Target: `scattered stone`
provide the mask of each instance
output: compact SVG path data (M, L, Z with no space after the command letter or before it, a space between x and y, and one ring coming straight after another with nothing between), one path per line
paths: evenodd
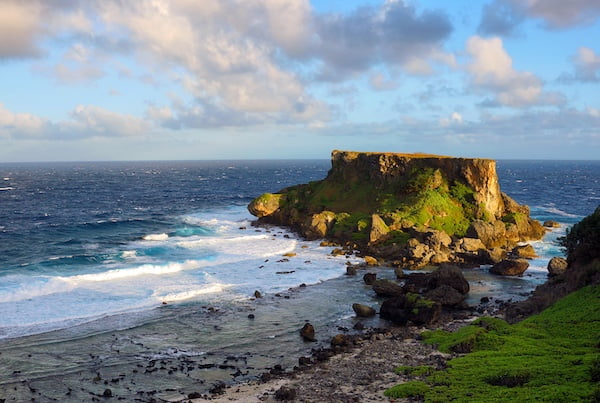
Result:
M281 401L292 401L296 399L296 393L297 395L296 389L285 386L281 386L275 393L275 399Z
M191 392L193 393L189 393L187 397L189 398L187 399L197 399L202 398L202 394L198 392Z
M315 336L315 331L314 326L309 323L305 323L301 330L300 329L300 334L303 338L305 341L309 341L312 342L316 341Z
M546 220L548 221L544 221L543 226L549 228L559 228L560 226L561 225L557 222L552 220Z
M375 258L371 256L366 256L364 257L365 263L369 266L378 266L379 264L378 260Z
M262 296L262 295L260 291L256 290L255 289L254 296L254 297L258 299L263 297Z
M336 256L340 256L345 254L344 250L340 248L336 248L331 251L331 255Z
M357 270L355 266L351 265L350 265L346 267L346 275L353 276L355 276L357 274Z
M358 317L371 317L375 315L377 311L373 308L369 306L364 305L357 303L352 304L352 308Z
M498 275L509 276L522 276L527 269L530 264L524 259L506 259L494 265L490 269L490 273Z
M483 296L480 300L480 302L486 304L490 302L490 298L486 296L484 298Z
M550 277L554 277L563 274L567 269L568 265L567 260L561 257L553 257L549 262L547 266L548 272L548 276Z
M343 334L337 334L332 338L330 343L332 347L345 347L350 345L350 339L347 335Z
M290 274L295 273L295 270L290 270L292 271L277 271L276 274Z
M255 315L253 314L249 314L248 317L248 319L255 319Z
M109 398L113 396L112 391L113 390L106 388L108 389L105 389L102 395L104 397Z
M287 253L286 253L282 256L287 257L295 257L297 254L293 252L289 252Z
M375 283L377 274L376 273L368 272L363 277L364 282L368 285L372 285Z

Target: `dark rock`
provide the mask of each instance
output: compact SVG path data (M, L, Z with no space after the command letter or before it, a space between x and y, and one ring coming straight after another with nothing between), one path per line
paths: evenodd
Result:
M429 299L439 303L444 306L456 306L460 304L465 300L466 296L458 291L454 288L448 285L444 284L426 293L425 297Z
M209 393L214 394L223 394L225 390L226 386L227 385L223 382L218 382L215 384L209 389Z
M296 395L297 395L296 389L285 386L281 386L275 393L275 399L281 401L292 401L296 399Z
M191 392L193 393L189 393L187 397L189 399L197 399L202 398L202 394L198 392Z
M313 362L311 358L309 357L305 357L303 356L299 358L298 362L300 366L308 366L313 364Z
M372 285L375 283L377 274L369 272L370 273L366 273L363 277L364 282L368 285Z
M414 294L408 294L386 300L382 303L380 311L380 316L397 324L404 325L410 321L416 324L429 324L437 320L441 313L441 304L424 298Z
M376 310L374 308L364 305L357 303L352 304L352 308L358 317L371 317L375 315L376 314Z
M400 279L404 277L405 276L404 272L402 268L398 266L397 265L394 269L394 272L396 276L396 278Z
M113 390L106 388L108 389L105 389L102 395L104 397L108 398L113 396L112 391Z
M303 338L305 341L309 341L313 342L316 340L315 337L315 330L313 326L309 323L305 323L301 330L300 329L300 334Z
M557 222L552 220L546 220L548 221L544 221L543 226L549 228L559 228L560 226L561 225Z
M373 284L373 289L375 293L379 296L384 297L391 297L403 295L405 293L403 288L400 285L389 280L376 280Z
M532 245L528 244L524 245L515 246L512 250L511 253L511 257L518 258L532 259L537 257L537 256L534 249Z
M254 297L258 299L258 298L262 298L262 294L259 292L261 291L255 290L254 295Z
M524 259L506 259L494 265L490 269L490 273L498 275L509 276L520 276L528 269L529 263Z
M253 314L248 314L248 319L255 319L255 315Z
M553 277L563 274L567 269L568 265L567 260L561 257L553 257L549 262L547 266L548 272L548 276Z
M464 276L461 269L456 266L446 264L442 264L439 268L430 274L430 279L428 284L430 289L434 289L440 286L447 285L453 288L462 294L467 294L470 289L469 283Z
M354 266L351 265L346 267L346 275L353 276L357 274L357 270L355 266Z
M480 302L486 304L490 302L490 298L486 296L487 297L482 297L480 300Z

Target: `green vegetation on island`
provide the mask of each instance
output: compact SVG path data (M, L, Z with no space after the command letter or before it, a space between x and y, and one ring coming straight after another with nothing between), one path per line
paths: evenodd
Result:
M472 324L452 333L441 331L431 331L423 334L424 342L436 345L443 352L470 353L449 361L447 370L433 372L419 367L412 369L401 367L397 371L412 375L415 379L388 389L384 394L390 398L419 397L427 402L520 401L570 402L577 401L598 401L600 394L598 387L600 380L600 353L598 344L600 332L600 286L586 287L565 297L548 309L517 324L511 325L498 318L480 318Z
M408 376L413 379L386 390L385 395L392 398L418 398L426 402L521 401L565 402L582 401L600 402L600 247L600 206L595 212L572 227L560 241L566 250L569 266L564 274L557 276L538 288L526 304L545 307L549 300L556 302L541 312L513 325L497 318L484 317L454 332L427 331L422 334L424 342L434 345L441 351L458 355L448 362L445 370L431 371L418 367L399 367L396 372ZM556 301L557 297L573 292Z

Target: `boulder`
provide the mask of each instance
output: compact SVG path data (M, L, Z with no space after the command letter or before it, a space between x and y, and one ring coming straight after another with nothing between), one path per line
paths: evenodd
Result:
M536 258L537 256L534 249L532 245L528 244L524 245L519 245L514 247L511 252L511 256L515 258L519 258L530 259Z
M324 211L318 214L314 214L307 219L302 226L302 231L305 238L309 240L313 240L317 239L324 238L327 234L332 225L335 220L335 213L328 211Z
M564 273L567 269L568 265L567 260L561 257L553 257L549 262L547 267L548 271L548 276L552 277L560 275Z
M507 257L507 252L503 249L496 246L495 248L479 250L479 254L484 264L494 264L498 263Z
M477 238L473 238L465 237L457 241L454 247L457 251L471 253L477 253L479 250L486 249L486 247L481 240Z
M390 297L399 296L404 294L404 290L400 285L389 280L376 280L373 284L373 289L375 293L379 296L384 297Z
M369 242L372 244L385 240L388 236L390 229L383 220L378 214L373 214L372 216L371 231L370 229Z
M490 273L498 275L509 276L520 276L528 269L529 263L524 259L506 259L494 265L490 269Z
M370 306L364 305L357 303L352 304L352 308L358 317L370 317L375 316L376 312L376 310Z
M424 243L428 245L432 249L438 250L441 248L447 248L451 245L452 241L451 237L445 232L440 230L430 230L424 234Z
M343 334L337 334L332 338L330 343L332 347L345 347L350 345L351 343L350 339L347 335Z
M375 258L371 256L365 256L364 259L366 264L370 266L378 266L379 264L378 260Z
M543 226L549 228L558 228L560 227L560 223L557 222L552 220L546 220L548 221L544 221Z
M268 216L272 214L279 209L282 196L281 194L265 193L252 201L248 206L248 211L253 215L257 217L264 217Z
M492 223L481 220L474 220L470 225L466 233L467 237L481 240L486 248L492 248L497 246L501 246L505 244L505 224L501 221L497 220Z
M469 283L468 283L459 267L447 264L442 264L439 268L431 273L429 276L428 288L433 289L437 288L443 285L447 285L453 288L462 294L467 294L470 289Z
M392 298L384 301L380 310L380 316L397 324L404 325L410 321L418 325L423 324L429 324L437 320L441 312L441 305L437 302L426 299L415 294L409 294Z
M355 266L351 265L350 265L346 267L346 275L353 276L357 274L357 268Z
M363 277L363 281L364 281L366 285L372 285L375 283L377 274L375 273L367 272Z
M519 213L509 214L503 218L504 222L510 224L514 224L519 237L519 241L523 241L541 239L544 235L546 233L546 229L536 220L532 219L526 215Z
M315 330L313 326L309 323L305 323L301 330L300 329L300 334L305 341L309 341L313 342L316 341L315 336Z
M444 284L426 293L425 297L431 300L439 303L444 306L455 306L460 304L466 299L466 295L461 293L454 288L448 285Z

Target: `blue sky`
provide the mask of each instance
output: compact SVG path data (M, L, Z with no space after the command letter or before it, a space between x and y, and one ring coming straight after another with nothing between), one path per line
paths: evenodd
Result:
M456 0L443 2L431 0L344 1L272 0L143 0L129 1L107 0L0 0L0 162L22 161L204 159L328 158L332 149L404 152L424 152L469 157L536 159L598 159L600 151L600 0Z

